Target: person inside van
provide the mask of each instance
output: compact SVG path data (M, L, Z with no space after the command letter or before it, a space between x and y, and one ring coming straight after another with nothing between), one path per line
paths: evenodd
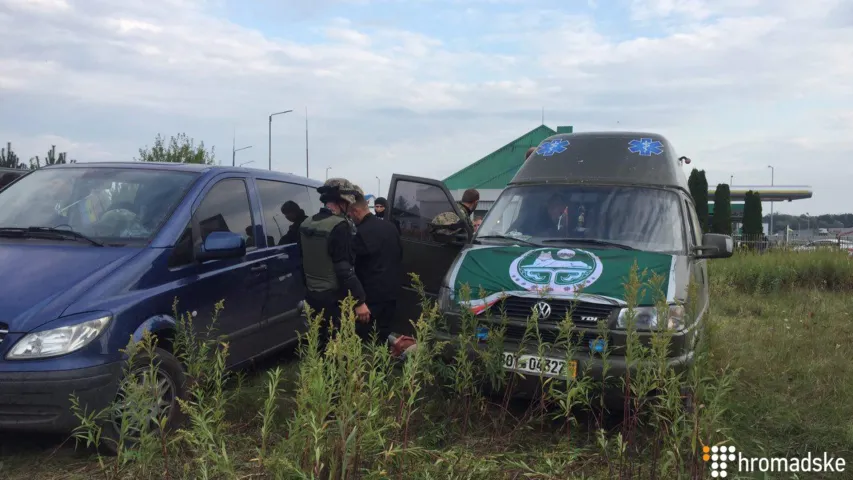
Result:
M286 233L279 241L279 245L286 245L298 242L299 236L299 229L301 225L308 217L304 210L299 205L293 201L287 201L282 205L280 210L285 217L291 224Z
M518 231L526 235L549 238L554 237L561 237L568 236L568 230L573 224L568 213L572 211L568 201L559 193L555 192L547 198L547 200L537 208L538 212L532 215L520 215L510 230Z

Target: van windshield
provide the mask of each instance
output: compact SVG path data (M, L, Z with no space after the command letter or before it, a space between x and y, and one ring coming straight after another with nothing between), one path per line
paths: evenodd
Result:
M685 246L679 196L671 191L644 187L565 185L509 186L487 213L477 232L476 238L482 240L510 237L539 245L566 244L595 245L674 254L683 254Z
M77 167L37 170L0 192L0 229L9 229L39 227L69 230L106 244L124 244L148 241L156 232L196 177L196 173L165 170L101 167Z

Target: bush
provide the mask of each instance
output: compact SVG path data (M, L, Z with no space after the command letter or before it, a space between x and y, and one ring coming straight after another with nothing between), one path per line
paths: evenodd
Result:
M712 230L714 233L731 235L732 231L731 209L730 190L728 184L718 184L714 194L715 200L714 205L713 226Z

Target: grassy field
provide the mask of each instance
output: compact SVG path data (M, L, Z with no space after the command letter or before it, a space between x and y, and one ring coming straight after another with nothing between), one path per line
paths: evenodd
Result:
M501 479L710 478L710 467L701 458L702 445L734 444L743 455L762 457L820 455L824 452L853 462L853 263L846 256L827 253L743 255L711 262L712 307L696 368L682 379L658 369L631 378L632 406L626 412L602 414L593 395L601 385L581 381L564 388L556 383L546 385L547 396L531 401L481 395L482 383L513 381L496 370L492 356L447 366L434 357L435 349L421 348L404 366L396 365L382 348L362 353L359 341L347 331L322 354L306 347L301 361L288 355L224 384L217 374L222 354L206 350L201 340L192 339L185 346L195 381L191 401L185 407L189 421L183 429L165 438L153 433L116 457L100 457L87 448L72 449L74 439L37 436L0 438L0 478L20 479L97 478L228 478ZM773 474L767 478L849 478L852 474L800 474L796 477ZM656 359L658 348L634 348L636 358ZM692 387L694 401L685 408L679 397L683 386ZM658 402L645 401L640 393L653 389L662 392ZM419 323L419 334L428 339L432 323L428 317ZM78 432L79 438L94 438L96 426Z

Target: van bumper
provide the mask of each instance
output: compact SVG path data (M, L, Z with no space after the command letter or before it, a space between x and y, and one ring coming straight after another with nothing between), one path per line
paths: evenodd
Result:
M0 430L70 433L80 422L71 409L71 394L77 395L80 405L87 413L101 411L112 402L118 389L118 382L121 375L122 362L86 368L64 371L24 372L0 372Z
M600 355L587 351L577 351L571 358L577 362L577 378L591 378L596 385L602 385L606 374L608 378L604 394L611 399L620 399L624 396L621 387L622 383L620 379L625 377L629 370L633 373L639 370L660 368L658 364L647 361L635 363L630 369L624 356L611 353L605 361ZM535 375L526 374L515 376L514 385L514 396L525 397L535 394L541 386L542 382L539 376ZM677 356L667 357L665 366L677 374L684 374L694 363L694 350L688 350ZM445 342L445 347L440 354L446 362L452 362L458 350L458 337L446 332L436 331L435 335L436 341ZM519 342L509 340L504 342L504 351L525 354L537 354L536 347L520 348ZM563 359L565 353L560 349L556 349L544 354L544 356ZM469 357L473 358L477 356L477 349L485 348L485 343L477 343L469 349Z

